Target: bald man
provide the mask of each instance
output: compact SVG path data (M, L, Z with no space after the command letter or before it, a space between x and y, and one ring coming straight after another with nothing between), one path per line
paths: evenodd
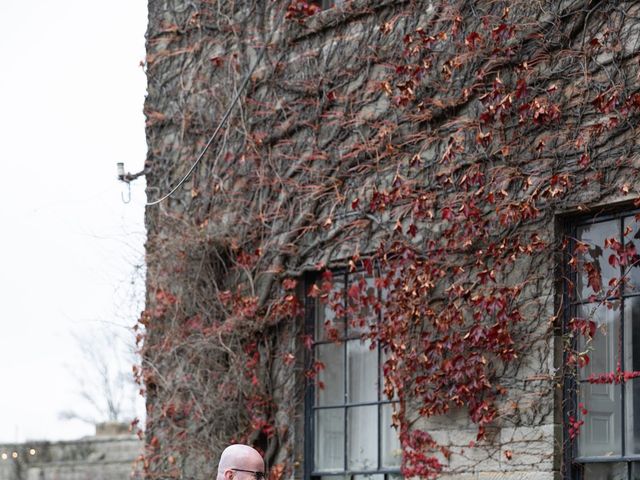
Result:
M216 480L264 480L266 476L264 472L265 468L262 456L253 448L247 445L237 444L229 446L222 452L218 466L217 476Z

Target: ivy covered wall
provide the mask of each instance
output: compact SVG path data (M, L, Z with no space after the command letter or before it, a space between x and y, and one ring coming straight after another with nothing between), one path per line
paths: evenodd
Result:
M563 449L569 443L563 388L586 352L574 352L573 338L589 330L563 329L559 266L569 263L566 238L558 224L574 213L599 212L607 205L632 205L638 194L638 125L640 106L638 51L640 7L634 2L574 0L561 1L353 0L326 10L302 1L150 0L146 66L149 87L145 107L149 151L145 169L150 203L179 188L168 198L147 208L148 303L138 325L144 361L136 371L147 397L146 467L149 478L212 478L220 450L231 441L248 442L263 450L274 479L300 477L303 470L304 387L323 367L309 360L309 338L304 330L303 306L308 295L330 308L372 308L384 312L383 323L367 325L365 336L386 350L385 390L400 399L394 416L403 451L403 471L406 476L461 475L537 472L540 478L555 478L563 469ZM370 299L364 280L348 291L348 299L332 292L331 268L373 273L376 283L387 292L384 299ZM572 268L584 268L595 294L617 286L597 284L598 269L577 257ZM323 273L316 284L304 286L310 272Z

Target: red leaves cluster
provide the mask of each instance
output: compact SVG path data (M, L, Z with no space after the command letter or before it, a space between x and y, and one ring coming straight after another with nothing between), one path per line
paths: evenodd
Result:
M285 290L294 290L298 284L297 280L293 278L286 278L282 281L282 285Z
M408 478L417 477L429 479L435 479L442 470L444 466L432 455L438 448L437 444L427 432L417 429L410 431L405 429L401 434L401 443L403 451L402 467L401 471L404 477Z
M585 262L583 266L584 270L587 275L587 284L595 293L602 292L602 277L600 267L597 261L591 262Z
M481 43L482 43L482 38L480 34L479 34L475 31L472 32L466 36L465 40L465 44L469 49L474 50L476 47L476 42Z
M584 424L584 420L578 420L574 415L569 415L568 421L569 431L569 438L572 440L576 438L580 432L580 428ZM583 417L589 413L582 402L578 404L578 409Z
M633 379L640 377L640 371L623 371L619 364L615 372L611 372L599 374L591 374L586 380L591 384L621 384Z
M604 114L607 114L611 112L616 108L618 104L619 92L615 91L610 93L608 92L603 92L598 94L592 103L598 111Z
M520 107L520 113L529 112L534 123L536 125L540 126L549 124L560 119L561 113L559 105L550 102L546 99L535 99L529 104L525 104Z
M448 287L448 301L434 309L429 299L438 284L450 281L450 274L437 266L438 255L428 259L418 259L406 251L402 260L386 262L388 273L383 276L389 288L387 301L383 306L385 321L374 329L371 337L390 351L389 359L384 367L387 394L396 394L401 398L420 398L420 414L426 416L445 414L451 406L466 407L470 417L479 427L479 437L483 437L485 428L496 417L495 399L504 392L492 379L492 359L499 359L504 362L512 361L516 356L511 330L522 318L516 306L521 287L490 287L483 294L457 283ZM477 274L496 283L495 275L491 268ZM422 330L419 326L424 322L431 326ZM423 331L416 339L415 328ZM465 271L455 268L457 276ZM499 248L491 251L498 256Z
M578 318L572 318L569 322L569 327L571 330L584 336L585 338L590 339L594 337L596 332L597 325L594 321L590 319Z
M285 473L285 464L281 463L277 463L271 467L269 474L269 480L281 480L283 477Z
M621 242L614 238L605 239L604 247L609 248L615 252L609 256L608 261L610 265L614 267L623 266L629 266L634 265L640 261L640 257L637 252L635 245L631 240L625 246Z
M304 23L305 19L310 16L314 15L322 10L321 9L316 2L303 0L292 0L288 7L285 16L286 19L295 21L299 23Z
M581 427L584 423L584 420L578 420L573 416L569 416L568 419L568 426L569 436L571 440L575 439L575 438L579 433ZM586 414L586 409L585 412Z
M162 289L157 289L155 296L155 306L151 314L153 317L158 318L163 317L167 312L171 308L176 305L178 301L177 297L170 292Z
M532 200L528 198L521 202L510 202L497 207L498 219L501 225L506 227L508 226L517 224L523 221L534 220L539 216L540 212Z
M583 368L589 364L590 358L588 354L584 352L568 352L566 360L566 364L571 367L577 366L579 368Z

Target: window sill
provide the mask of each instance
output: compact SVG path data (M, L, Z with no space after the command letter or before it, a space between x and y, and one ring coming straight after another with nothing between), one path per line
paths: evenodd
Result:
M608 456L588 457L578 457L573 459L573 463L577 464L596 463L604 463L627 462L635 462L640 461L640 454L636 455L624 456L612 455Z

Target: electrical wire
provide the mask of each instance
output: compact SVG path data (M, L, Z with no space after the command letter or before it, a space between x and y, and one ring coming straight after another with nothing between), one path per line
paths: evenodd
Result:
M255 70L260 63L271 41L274 32L277 31L282 20L282 17L277 25L273 29L269 38L264 45L254 64L247 75L226 111L223 117L219 123L203 149L193 164L177 185L168 193L156 200L145 204L147 206L153 206L158 204L165 200L175 193L186 181L193 172L204 156L213 142L217 135L228 119Z

